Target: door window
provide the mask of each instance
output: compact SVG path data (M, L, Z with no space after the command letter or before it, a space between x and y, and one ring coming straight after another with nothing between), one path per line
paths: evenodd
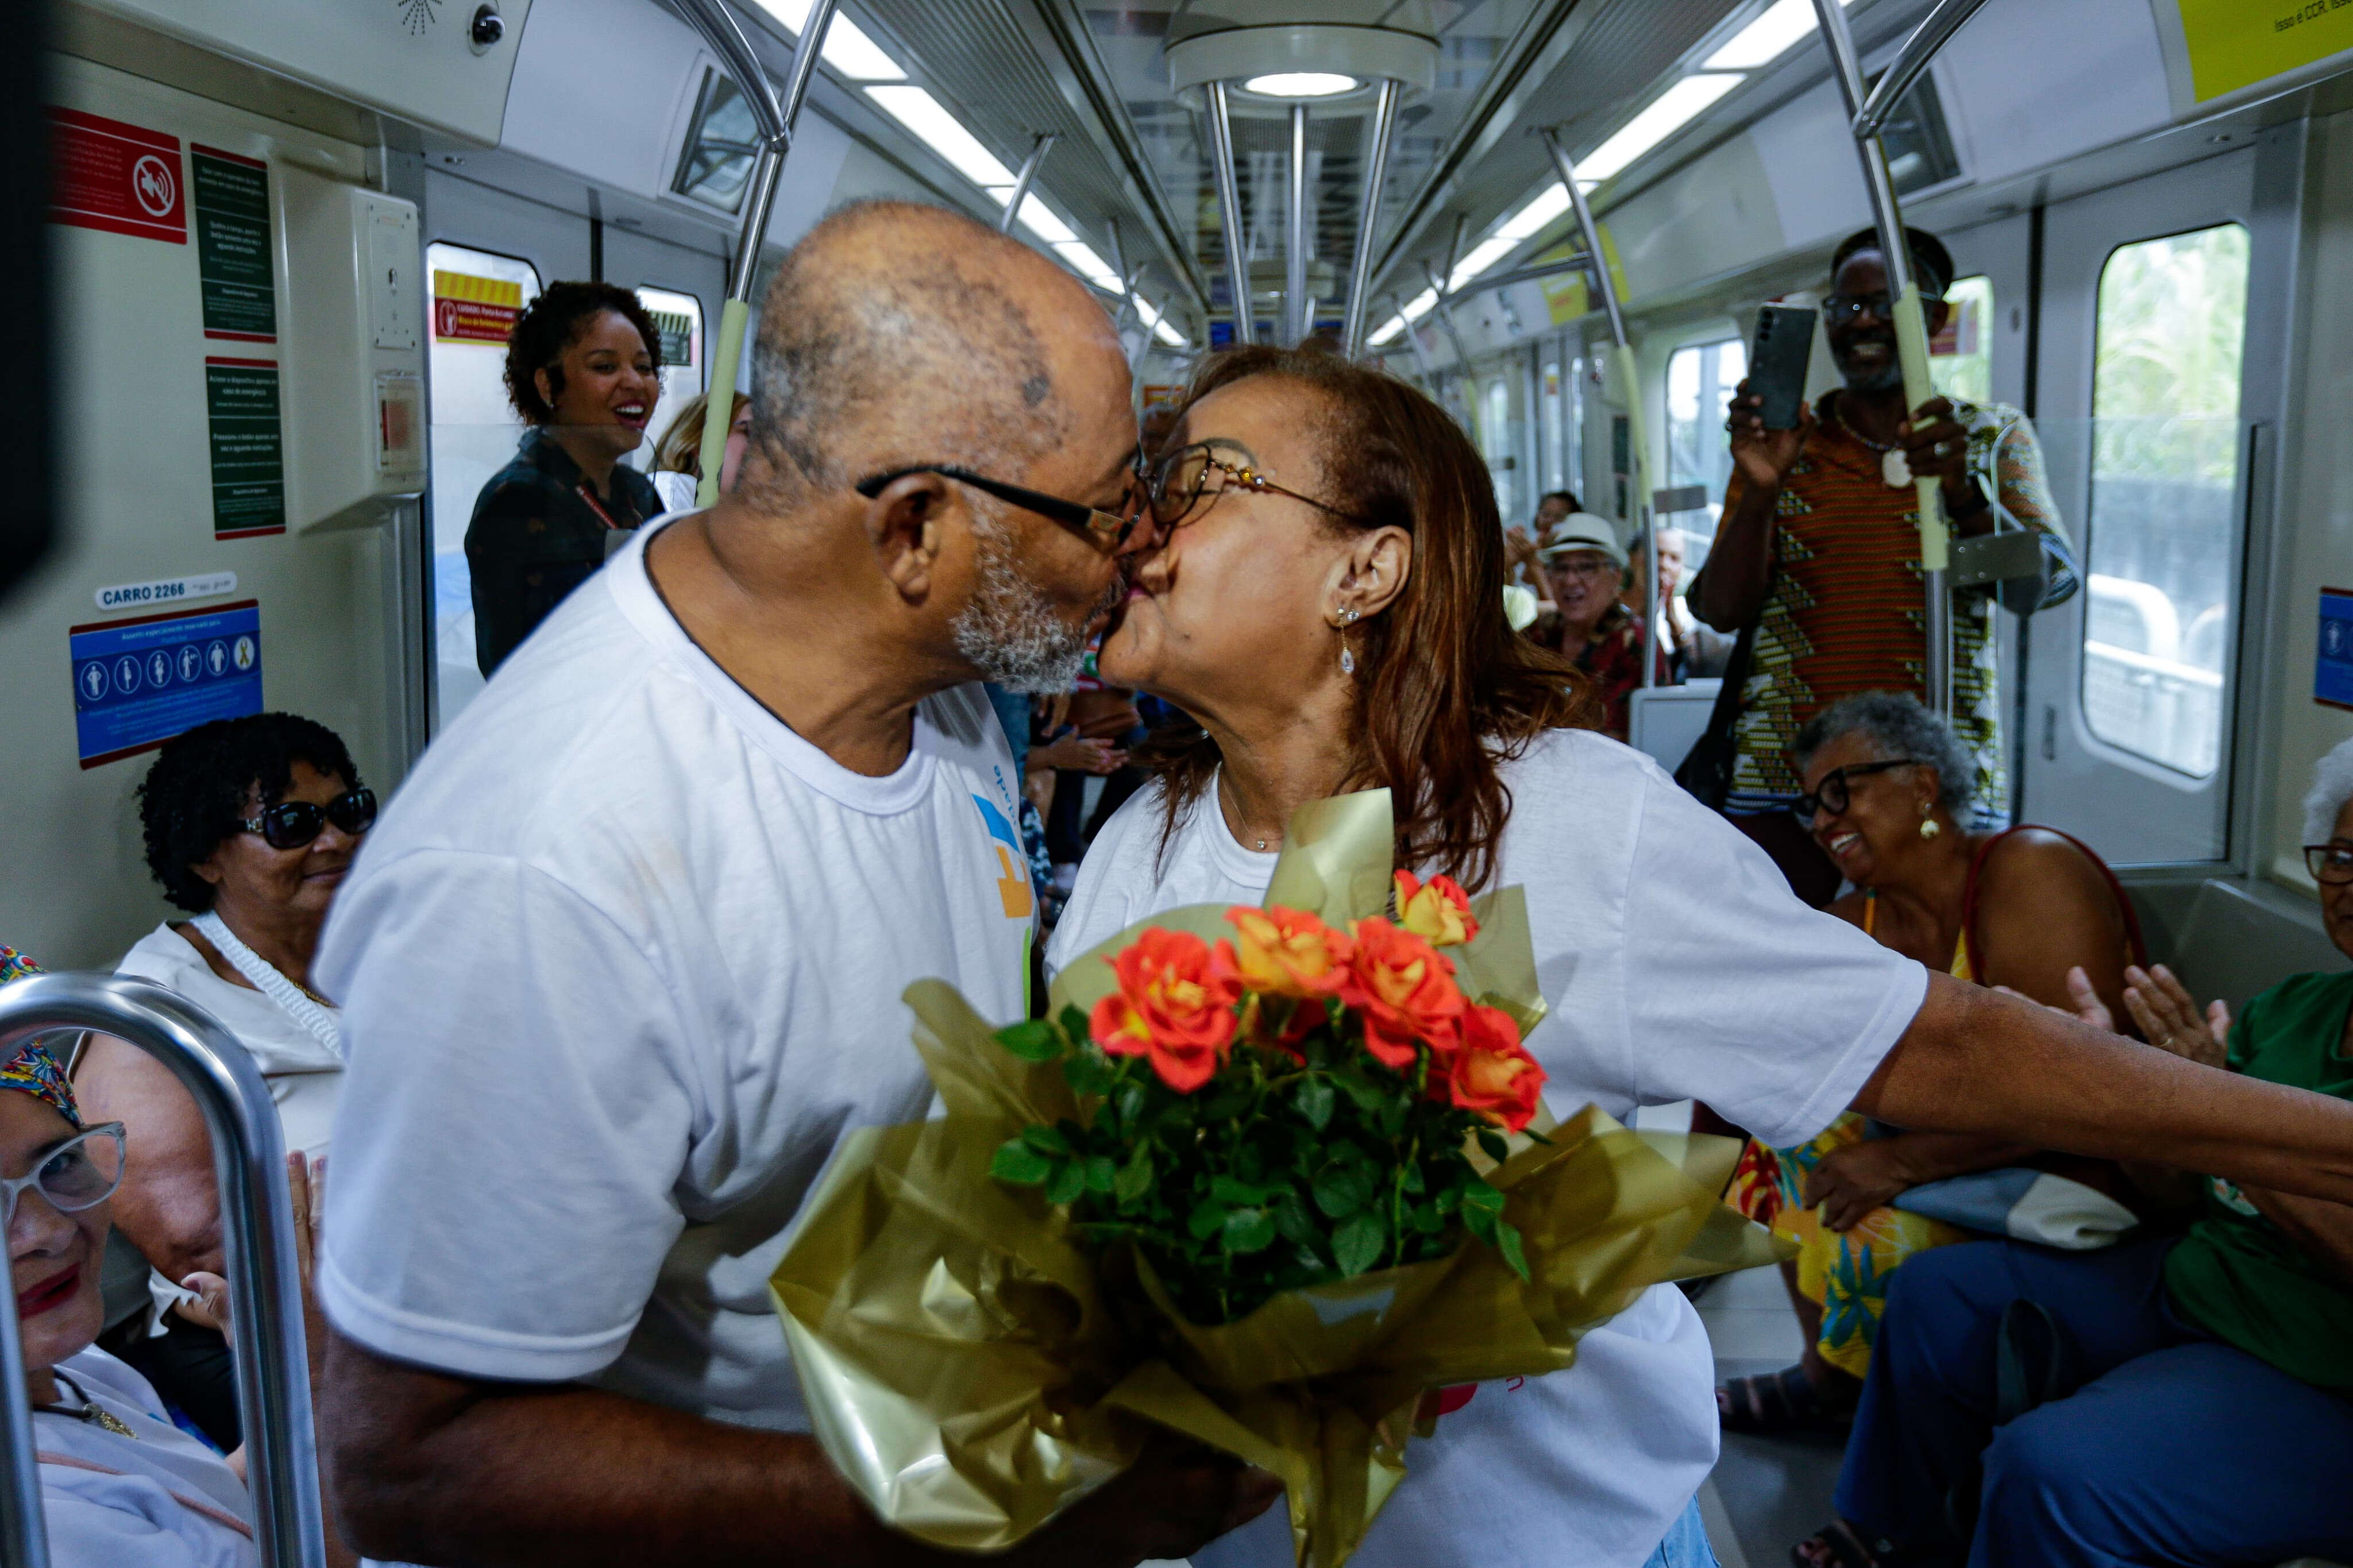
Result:
M1737 336L1679 348L1668 358L1666 384L1668 488L1700 485L1709 496L1704 510L1680 514L1673 521L1686 538L1685 582L1704 563L1715 533L1733 466L1724 429L1730 402L1747 370L1745 343Z
M2117 247L2103 266L2097 299L2086 591L2080 700L2085 725L2103 742L2192 778L2211 777L2221 763L2226 658L2231 646L2241 433L2238 416L2250 242L2243 226L2229 224Z
M1930 371L1932 385L1939 395L1982 405L1992 401L1990 337L1994 296L1990 278L1981 275L1957 279L1947 291L1948 316L1945 327L1930 342Z
M655 323L660 339L660 395L649 424L649 437L630 458L636 465L650 472L659 468L659 451L667 443L671 426L685 406L702 391L705 374L702 348L702 308L698 297L647 285L635 291Z
M513 458L522 423L508 402L502 380L507 338L516 318L542 289L538 270L526 260L438 242L427 247L427 266L433 284L433 336L429 350L429 452L436 679L435 731L446 726L484 682L477 666L470 574L463 546L476 499L493 475Z

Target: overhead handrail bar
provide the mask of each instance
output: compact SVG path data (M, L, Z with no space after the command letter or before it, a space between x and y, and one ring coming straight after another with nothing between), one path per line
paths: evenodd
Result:
M1944 0L1915 28L1852 116L1852 130L1858 140L1877 136L1894 107L1926 70L1939 49L1981 6L1986 0Z
M1855 133L1858 155L1881 244L1906 407L1915 411L1935 395L1930 375L1924 306L1914 273L1899 203L1882 142L1874 130L1863 130L1867 89L1849 25L1839 0L1814 0L1818 19ZM1941 509L1938 480L1923 475L1915 483L1920 555L1924 577L1926 705L1941 716L1950 717L1952 701L1948 526ZM1933 54L1933 46L1920 54L1912 69L1915 78ZM1966 16L1964 13L1934 39L1940 44ZM1928 19L1933 23L1954 5L1949 1Z
M1657 685L1657 646L1660 634L1661 595L1657 559L1656 523L1649 477L1649 451L1638 363L1632 348L1622 307L1599 226L1556 127L1545 127L1541 137L1568 195L1595 291L1599 295L1611 336L1611 367L1626 399L1629 443L1629 506L1635 515L1636 537L1646 542L1646 607L1641 681L1646 689Z
M1435 397L1437 391L1435 373L1420 338L1419 326L1403 316L1402 305L1397 294L1391 293L1387 297L1392 311L1405 323L1404 333L1418 367L1424 390Z
M1303 341L1310 329L1310 310L1306 293L1309 235L1307 179L1307 141L1308 110L1304 102L1293 102L1290 110L1290 171L1285 251L1284 340L1292 346Z
M1018 174L1012 193L999 222L999 233L1007 235L1012 234L1021 206L1028 196L1047 155L1059 138L1059 132L1049 132L1036 134L1032 148Z
M282 1135L268 1086L241 1043L207 1012L165 987L142 980L93 973L33 975L0 989L0 1062L44 1035L90 1030L120 1037L162 1062L196 1101L211 1141L231 1297L235 1373L259 1555L265 1568L325 1568L324 1538L301 1294ZM48 1557L14 1292L0 1311L0 1458L7 1477L0 1490L0 1560L12 1568L47 1568Z
M1400 86L1394 79L1384 79L1378 88L1363 163L1362 199L1343 326L1342 345L1344 357L1354 360L1361 350L1372 278L1374 241L1386 178L1387 163Z
M1589 256L1581 253L1568 258L1469 279L1459 289L1449 291L1444 297L1451 300L1483 291L1550 278L1572 272L1592 273L1596 268Z
M814 0L801 27L783 99L779 101L756 55L723 0L677 0L678 7L728 68L757 122L761 142L748 182L733 265L714 343L699 463L696 505L707 508L716 501L748 317L749 299L786 156L838 0Z
M1233 343L1239 347L1254 342L1253 310L1250 290L1249 237L1243 228L1233 150L1230 115L1225 82L1213 81L1206 89L1214 178L1219 198L1234 316Z

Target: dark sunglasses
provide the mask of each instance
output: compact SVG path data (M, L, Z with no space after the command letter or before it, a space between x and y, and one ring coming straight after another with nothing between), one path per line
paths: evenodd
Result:
M1917 763L1917 759L1899 758L1863 764L1854 764L1834 770L1825 776L1815 791L1800 795L1791 808L1800 819L1810 821L1824 810L1833 816L1844 813L1851 804L1851 779Z
M1893 321L1893 298L1886 290L1873 293L1850 295L1834 291L1823 300L1822 308L1827 321L1833 325L1850 322L1868 313L1883 321ZM1928 301L1924 298L1924 307Z
M323 805L290 799L267 807L258 816L237 822L239 829L262 836L271 847L282 850L297 849L311 844L330 823L352 837L365 833L377 818L377 800L373 791L364 787L346 791Z
M1284 496L1352 521L1369 526L1369 521L1318 500L1273 483L1247 467L1238 467L1213 457L1206 447L1188 447L1166 456L1145 480L1145 501L1157 526L1172 530L1190 517L1208 486L1212 470L1222 476L1219 488L1234 488Z
M863 498L873 500L890 484L912 474L931 473L963 483L1007 502L1042 516L1110 549L1124 544L1138 521L1140 507L1123 517L1081 503L997 480L957 466L925 464L898 468L857 481L853 488ZM1142 479L1141 457L1131 472L1133 479Z
M2316 882L2332 885L2353 883L2353 843L2339 840L2326 844L2304 847L2303 852L2309 873Z

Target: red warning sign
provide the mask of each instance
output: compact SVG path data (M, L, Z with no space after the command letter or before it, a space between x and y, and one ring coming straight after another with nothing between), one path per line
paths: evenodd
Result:
M505 344L521 313L522 291L518 282L439 269L433 273L435 339L439 342Z
M186 244L186 209L181 143L177 137L75 110L51 106L47 110L51 121L53 184L49 218L52 222L180 244Z

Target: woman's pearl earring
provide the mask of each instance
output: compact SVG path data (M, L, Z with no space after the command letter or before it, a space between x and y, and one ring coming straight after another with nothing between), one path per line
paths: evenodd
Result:
M1941 834L1941 826L1932 817L1924 816L1919 828L1919 837L1925 840L1936 838Z

